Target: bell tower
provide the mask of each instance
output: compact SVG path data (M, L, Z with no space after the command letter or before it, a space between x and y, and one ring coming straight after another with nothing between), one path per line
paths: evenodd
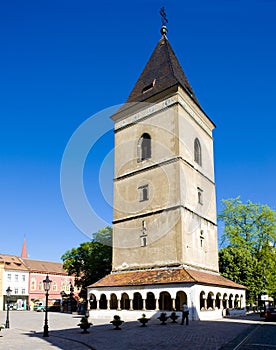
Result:
M113 226L113 271L125 271L178 266L198 268L218 272L218 261L215 182L214 177L213 139L212 134L215 125L202 109L184 72L167 38L167 28L163 20L161 31L161 37L145 67L123 107L113 116L115 135L114 217Z

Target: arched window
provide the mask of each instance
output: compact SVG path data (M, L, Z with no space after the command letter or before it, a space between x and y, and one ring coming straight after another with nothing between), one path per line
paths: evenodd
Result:
M203 290L200 294L200 310L205 310L207 305L206 302L206 296L204 291Z
M134 293L133 298L133 309L136 310L142 310L143 306L143 302L141 294L139 292L135 292L137 293Z
M161 292L159 296L159 301L158 299L159 306L159 310L164 310L171 311L172 309L172 303L171 294L170 296L169 292Z
M207 307L208 311L210 309L214 309L214 294L211 292L209 292L207 298Z
M156 302L154 294L152 292L148 292L147 294L146 305L146 309L149 310L155 310L156 306Z
M99 305L100 309L107 309L107 299L105 294L103 294L100 296Z
M42 283L41 280L38 284L38 290L42 290Z
M149 134L148 133L144 133L141 137L138 142L138 146L137 150L138 156L138 161L141 161L152 158L151 157L151 138Z
M229 299L229 308L233 308L233 294L230 294Z
M127 293L122 293L121 298L121 309L124 310L129 310L130 308L130 301L129 297Z
M115 309L115 311L118 307L118 301L117 297L113 292L110 297L110 309Z
M202 159L201 146L199 141L197 137L194 142L194 158L195 162L196 162L200 165L202 165Z
M97 303L96 296L94 294L90 294L89 297L90 309L97 309Z
M185 292L181 291L178 291L176 295L175 308L177 311L181 311L182 309L182 305L185 304L183 303L188 304L187 300L187 296Z
M35 290L36 288L36 282L35 278L32 278L31 281L31 290Z
M221 295L222 294L218 293L217 292L216 297L215 305L217 309L221 309Z

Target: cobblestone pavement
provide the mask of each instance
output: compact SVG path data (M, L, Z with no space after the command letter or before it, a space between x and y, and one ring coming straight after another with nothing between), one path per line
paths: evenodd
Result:
M55 313L49 313L49 337L43 338L42 333L44 322L44 313L23 311L12 311L10 314L10 328L2 330L0 334L0 349L11 350L44 350L48 349L55 350L59 349L74 350L82 350L86 349L103 350L117 349L124 350L137 350L160 349L164 348L173 349L213 350L218 349L234 349L246 335L260 325L266 326L265 322L261 322L258 315L251 315L243 318L235 319L223 319L215 321L191 321L189 326L177 324L168 323L162 326L158 320L152 318L147 327L140 327L139 322L127 322L123 324L120 331L114 330L112 324L101 324L100 320L92 320L94 325L90 328L90 334L81 334L78 324L81 316L75 315ZM0 312L0 324L4 324L6 315L5 312ZM275 333L276 327L276 323L270 326ZM268 349L276 349L276 344L272 345ZM255 347L251 349L259 349Z

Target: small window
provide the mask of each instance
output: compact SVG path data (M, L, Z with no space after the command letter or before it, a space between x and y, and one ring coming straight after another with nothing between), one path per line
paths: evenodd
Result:
M200 247L203 248L204 240L204 233L202 229L200 232Z
M199 164L200 166L202 165L202 161L201 146L199 141L197 137L194 142L194 158L195 162Z
M141 247L143 247L147 246L147 237L141 237Z
M149 134L148 133L144 133L140 138L138 142L137 150L138 156L138 161L140 162L151 158L151 138Z
M146 224L145 220L142 221L141 236L140 235L141 243L141 247L145 247L147 244L147 231Z
M197 189L198 197L198 203L202 205L203 205L203 190L198 187Z
M23 296L26 292L26 291L23 287L22 289L22 294Z
M31 281L31 290L36 290L36 280L33 278Z
M22 281L25 282L25 277L27 276L23 275L22 276Z
M15 288L14 290L14 294L18 294L18 288Z
M38 286L38 290L42 290L42 282L39 282Z
M8 281L11 281L11 274L9 273L8 272L7 277Z
M155 85L156 79L155 79L152 81L153 82L143 88L142 92L143 94L148 92L153 89L154 85Z
M141 186L138 188L140 193L140 202L148 200L149 197L148 192L148 185L144 185L142 186Z
M18 274L15 274L15 281L18 282Z
M64 280L61 285L61 290L64 291L66 290L66 283Z
M142 234L143 236L147 234L147 232L146 223L144 219L142 222Z
M53 281L52 288L53 291L57 291L57 284L58 283L54 282Z

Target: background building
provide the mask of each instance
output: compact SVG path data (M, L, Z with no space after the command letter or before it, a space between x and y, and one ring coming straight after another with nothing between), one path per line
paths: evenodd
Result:
M60 309L62 299L66 299L66 311L70 311L67 306L71 307L78 297L78 289L74 287L74 276L68 276L68 274L63 268L63 263L35 260L29 259L25 239L22 248L21 257L4 254L0 254L0 310L5 310L7 305L6 291L9 286L12 291L10 298L10 307L17 310L33 309L35 304L40 302L45 306L45 294L43 282L47 275L52 282L49 294L49 305L55 305Z
M29 292L28 299L31 310L36 302L45 302L45 292L43 286L43 281L46 277L47 274L52 282L49 292L49 305L58 304L62 299L61 294L66 294L70 295L72 287L74 292L74 276L68 276L67 272L63 268L63 264L61 263L44 261L27 259L22 259L22 260L28 269L29 273Z
M0 254L0 275L2 279L1 286L2 301L0 304L0 310L5 310L7 304L6 291L9 286L12 291L10 298L10 306L18 310L26 310L28 303L28 297L29 275L29 271L22 260L19 257L11 255Z

